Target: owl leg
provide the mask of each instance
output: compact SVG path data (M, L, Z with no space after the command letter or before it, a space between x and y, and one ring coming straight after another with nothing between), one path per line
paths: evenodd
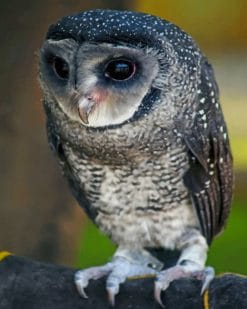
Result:
M170 283L177 279L186 278L195 278L202 281L202 286L201 293L202 295L207 288L214 277L214 269L211 267L205 267L206 260L208 247L205 238L197 231L189 232L184 234L178 245L178 249L182 251L179 259L176 265L170 268L160 272L157 276L155 284L155 290L154 292L156 301L163 307L164 307L161 300L161 291L165 290L169 287Z
M83 270L76 272L75 277L75 283L79 293L85 298L88 298L84 290L88 286L89 280L93 279L96 280L104 276L107 276L106 283L106 289L108 293L109 301L113 306L115 302L115 296L119 291L119 285L124 282L127 278L136 277L154 276L158 274L158 270L162 268L163 265L155 258L148 253L147 251L143 250L131 250L119 248L116 252L111 262L99 267L93 267Z

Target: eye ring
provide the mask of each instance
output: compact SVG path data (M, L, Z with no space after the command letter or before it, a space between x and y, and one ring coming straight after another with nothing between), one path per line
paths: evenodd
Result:
M67 62L62 58L57 56L54 56L52 59L52 68L54 72L57 76L59 78L63 80L68 80L69 78L69 66Z
M105 67L105 71L104 72L106 77L118 82L125 81L130 79L135 75L136 71L136 63L132 60L124 58L115 58L117 59L112 59L108 61Z

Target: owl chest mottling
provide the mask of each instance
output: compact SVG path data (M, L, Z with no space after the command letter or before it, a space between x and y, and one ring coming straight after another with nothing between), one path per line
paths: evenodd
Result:
M107 165L103 165L82 157L68 148L68 159L76 181L80 183L81 188L85 193L97 214L94 220L101 230L109 236L115 243L127 246L156 247L161 247L174 248L181 235L189 227L198 225L197 219L188 197L188 193L183 184L182 177L187 164L187 160L185 155L181 150L183 149L177 149L161 156L155 160L143 157L139 162L129 162L126 164L117 166Z
M173 129L167 127L167 121L163 127L163 121L156 122L155 118L144 118L136 123L129 123L117 128L102 130L92 130L70 121L58 108L55 113L60 115L53 118L54 130L59 134L63 147L66 164L63 167L72 186L76 186L77 198L82 207L86 207L80 197L84 194L89 202L89 215L93 213L92 218L102 231L108 235L115 243L126 246L159 247L174 248L182 235L188 227L198 227L198 221L194 209L192 208L188 192L183 183L183 176L188 168L188 160L185 148L180 138L173 134ZM163 117L160 111L159 117L165 119L165 112Z

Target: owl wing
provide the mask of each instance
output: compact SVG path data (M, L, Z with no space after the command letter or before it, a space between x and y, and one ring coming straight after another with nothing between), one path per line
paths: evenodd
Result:
M224 226L230 210L232 195L233 182L232 157L225 123L222 112L218 103L218 89L214 79L213 72L209 63L204 63L204 74L201 80L201 89L198 98L201 102L198 109L196 119L190 132L184 135L184 140L187 147L190 169L184 174L184 182L189 191L197 213L203 235L206 237L208 243L211 243L213 237L221 231Z

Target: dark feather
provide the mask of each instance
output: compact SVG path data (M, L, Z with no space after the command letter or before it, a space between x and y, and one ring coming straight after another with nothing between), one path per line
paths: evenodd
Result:
M187 146L190 167L184 176L184 182L190 192L194 206L195 206L201 227L202 232L209 243L212 241L213 237L221 231L224 226L229 213L231 204L233 183L232 162L231 152L228 138L227 131L222 112L218 103L218 90L214 78L212 70L208 63L204 62L202 67L201 88L200 96L197 99L206 98L203 107L199 103L197 112L203 108L203 113L208 121L203 123L198 113L190 132L185 134L184 139Z

